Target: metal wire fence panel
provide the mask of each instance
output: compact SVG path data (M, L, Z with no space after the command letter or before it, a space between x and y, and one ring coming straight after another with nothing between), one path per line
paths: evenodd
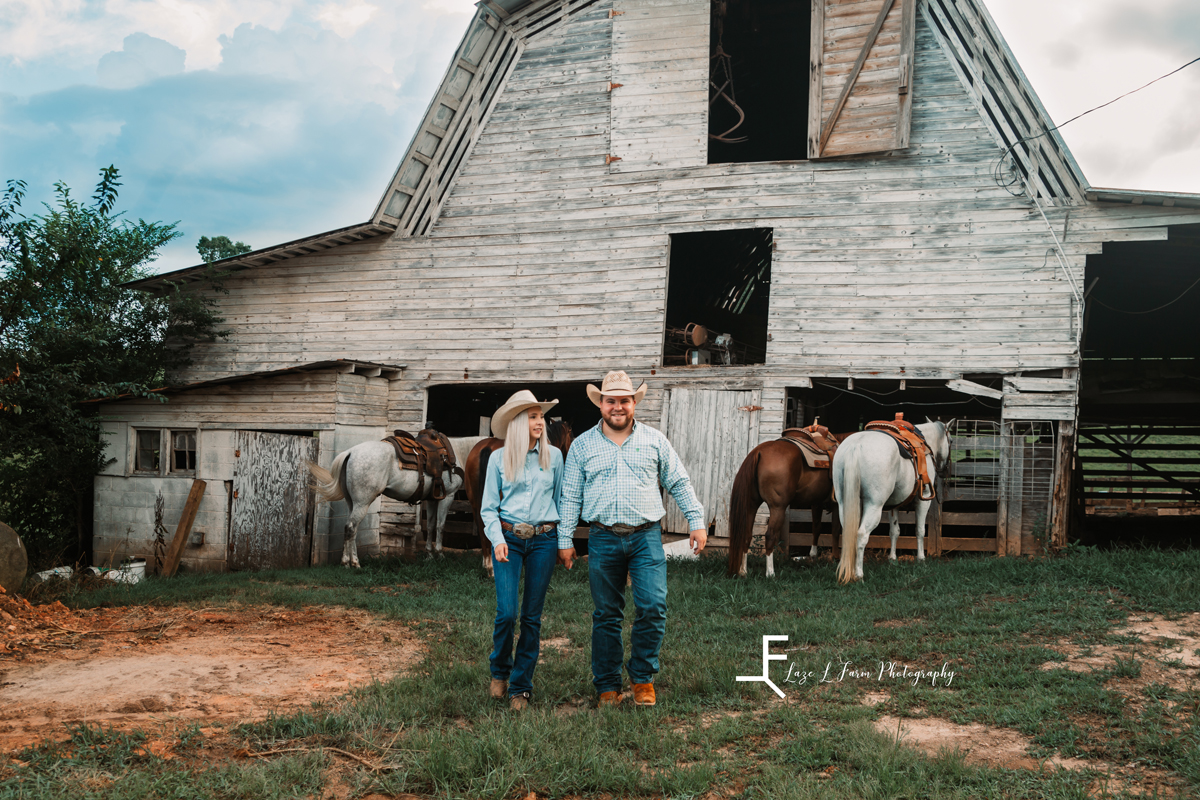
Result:
M1000 457L1003 440L999 421L991 420L957 419L951 422L948 429L951 441L951 457L949 475L945 482L944 500L972 500L997 501L1000 493Z

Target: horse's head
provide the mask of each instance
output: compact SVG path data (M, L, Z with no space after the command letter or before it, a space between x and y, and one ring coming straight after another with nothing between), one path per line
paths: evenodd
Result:
M950 439L945 422L931 420L927 417L926 422L917 426L930 446L938 473L943 474L948 467L950 458Z
M571 424L565 420L558 420L550 424L547 430L547 436L550 442L561 451L565 458L573 441L573 432Z

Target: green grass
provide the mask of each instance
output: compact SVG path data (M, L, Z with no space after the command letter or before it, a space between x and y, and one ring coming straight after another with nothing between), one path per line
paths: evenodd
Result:
M192 757L169 763L138 750L136 736L79 728L69 743L43 746L20 757L28 763L0 783L0 797L280 797L320 795L333 757L320 748L341 748L388 767L378 773L354 766L356 790L478 798L582 795L696 797L718 789L747 797L1087 797L1094 776L1085 771L1037 773L973 767L953 753L929 758L874 730L870 722L881 715L926 716L1016 729L1032 739L1037 757L1058 755L1165 769L1200 791L1200 694L1152 683L1139 704L1131 704L1105 682L1140 675L1142 661L1124 657L1105 673L1039 669L1059 657L1051 643L1111 644L1113 625L1134 613L1176 614L1200 610L1200 552L1079 550L1058 558L1032 561L968 556L894 565L870 563L865 583L838 588L832 564L783 569L777 579L726 580L723 560L670 565L668 629L658 679L659 705L652 709L577 709L592 697L589 654L591 604L585 569L555 572L543 621L543 637L568 637L571 648L544 650L536 677L533 710L517 717L485 698L495 593L470 555L429 562L375 561L356 572L337 567L249 574L193 575L79 592L60 598L74 606L146 604L200 607L229 604L338 605L369 610L425 641L425 661L403 677L361 688L343 699L239 728L235 738L250 751L291 748L310 750L263 759L206 760L205 741L197 728L178 737ZM760 674L763 634L787 634L788 664L813 678L783 685L788 701L779 703L763 684L735 682L736 675ZM877 679L880 661L957 672L949 686L925 680ZM847 664L870 675L820 683L827 665ZM891 698L874 708L861 704L863 694L887 690ZM771 674L780 683L789 666L775 661Z

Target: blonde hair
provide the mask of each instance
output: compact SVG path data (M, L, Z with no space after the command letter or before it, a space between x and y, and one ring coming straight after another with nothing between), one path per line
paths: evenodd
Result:
M506 433L503 461L503 473L508 482L513 483L521 477L524 468L530 435L529 424L529 409L516 414L510 421ZM539 463L542 469L550 469L551 465L550 445L547 434L547 426L544 426L539 441Z

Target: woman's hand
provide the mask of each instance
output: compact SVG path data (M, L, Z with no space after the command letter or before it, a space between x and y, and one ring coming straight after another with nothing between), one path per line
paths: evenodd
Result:
M502 543L494 546L494 557L497 562L508 562L508 548L507 543Z

